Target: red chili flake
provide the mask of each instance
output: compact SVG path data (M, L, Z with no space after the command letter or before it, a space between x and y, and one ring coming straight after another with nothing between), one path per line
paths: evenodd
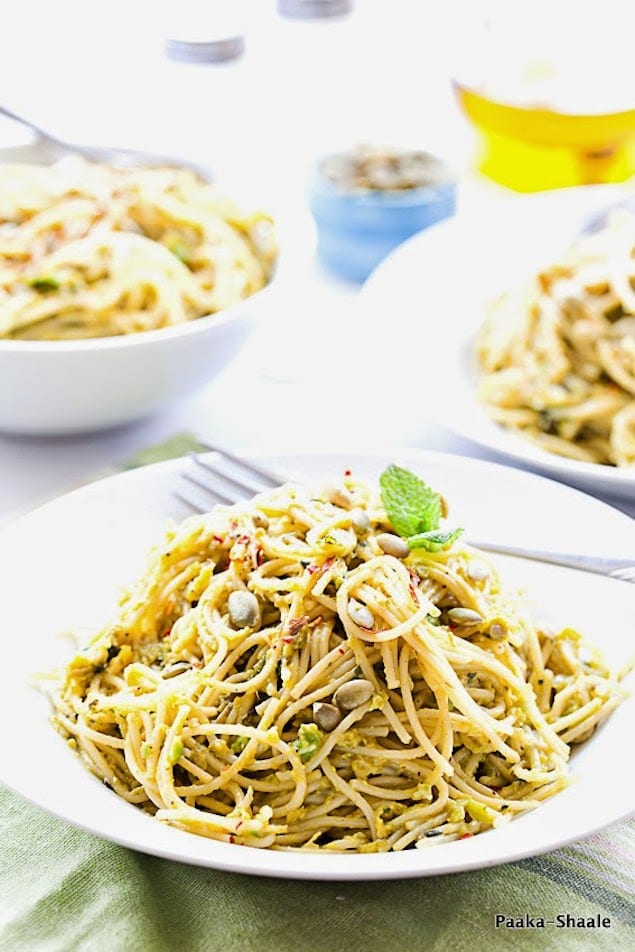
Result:
M171 634L172 628L170 628L166 630L163 637L167 637Z
M351 469L347 469L344 471L344 475L348 477L349 477L352 475L352 471Z
M287 629L289 635L295 636L300 629L309 621L309 617L306 614L297 618L292 619L288 622Z
M224 538L220 536L216 535L213 535L212 538L220 544L224 543Z
M294 642L295 638L294 636L286 636L281 639L283 643L288 644L290 644Z
M263 549L259 548L256 551L256 562L257 566L261 565L265 562L266 558Z
M344 648L340 646L338 649L338 653L342 655L345 654L345 648Z
M466 839L471 837L475 835L474 834L469 832L463 834L458 838L461 840Z
M312 575L318 572L319 568L316 564L311 564L307 566L307 571Z
M251 541L251 537L249 535L245 534L240 534L242 535L238 536L237 541L239 543L247 544Z
M235 844L235 836L232 834L230 834L229 837L229 842L233 844L234 842Z
M236 825L236 832L238 832L243 825L243 821L241 820L239 820Z

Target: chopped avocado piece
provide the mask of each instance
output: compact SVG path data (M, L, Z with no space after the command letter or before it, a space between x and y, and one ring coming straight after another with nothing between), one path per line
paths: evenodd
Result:
M303 763L306 763L318 750L322 744L323 736L316 724L312 723L301 724L298 733L298 737L293 745L298 753Z
M229 746L234 754L239 755L244 749L248 742L249 738L244 735L237 735L233 740Z
M184 750L184 746L182 740L178 737L173 743L169 755L169 762L172 764L176 764L183 754Z
M468 799L465 804L465 808L472 818L477 821L483 823L492 824L497 815L496 812L490 809L486 806L472 799Z
M59 280L52 276L37 276L30 279L28 284L36 290L45 292L59 289L61 285Z
M168 245L168 249L185 264L189 264L191 257L191 250L185 243L178 241L173 241Z

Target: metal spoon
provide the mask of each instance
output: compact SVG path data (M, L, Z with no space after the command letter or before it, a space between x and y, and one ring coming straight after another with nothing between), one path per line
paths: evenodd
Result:
M610 217L615 211L624 210L631 213L635 213L635 193L625 196L604 208L601 212L597 212L590 216L583 224L580 230L580 235L589 235L594 234L602 230L608 225Z
M28 118L18 115L8 108L0 104L0 113L35 133L37 139L51 154L51 158L59 158L65 155L78 155L88 160L121 167L158 167L165 166L188 169L204 180L211 181L212 177L210 170L194 162L181 158L155 153L111 147L92 146L64 141Z

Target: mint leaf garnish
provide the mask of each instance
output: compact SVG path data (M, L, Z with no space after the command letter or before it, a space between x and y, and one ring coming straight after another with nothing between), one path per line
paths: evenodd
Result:
M392 526L400 536L408 537L434 530L438 528L442 512L441 497L414 474L396 465L389 465L379 478L383 504Z
M406 540L410 549L423 549L429 552L436 552L447 548L462 535L464 529L443 530L439 529L442 512L441 496L414 474L396 465L390 465L380 476L381 497L388 517L395 531Z
M433 552L440 551L448 547L461 536L464 530L461 527L453 530L445 531L434 530L421 533L408 537L407 542L411 549L421 548L429 552Z

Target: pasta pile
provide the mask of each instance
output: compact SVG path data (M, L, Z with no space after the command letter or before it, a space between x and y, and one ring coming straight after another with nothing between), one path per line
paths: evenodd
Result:
M570 745L585 740L622 699L623 689L577 632L567 628L555 634L537 626L501 587L496 573L479 552L460 542L433 542L438 551L412 550L394 533L376 489L348 475L341 483L316 492L291 484L172 526L152 555L144 575L122 601L118 616L68 665L54 694L55 725L92 771L118 795L171 825L221 841L280 849L375 852L446 842L493 828L541 803L567 785Z
M189 170L172 168L113 168L70 157L50 166L0 164L0 338L54 340L111 336L168 327L220 311L267 285L277 254L271 219L260 213L244 214Z
M561 259L532 279L527 285L509 292L495 302L477 341L477 358L482 374L478 393L489 414L500 424L524 434L546 450L575 460L625 467L635 465L635 214L616 212L605 229L580 239Z

